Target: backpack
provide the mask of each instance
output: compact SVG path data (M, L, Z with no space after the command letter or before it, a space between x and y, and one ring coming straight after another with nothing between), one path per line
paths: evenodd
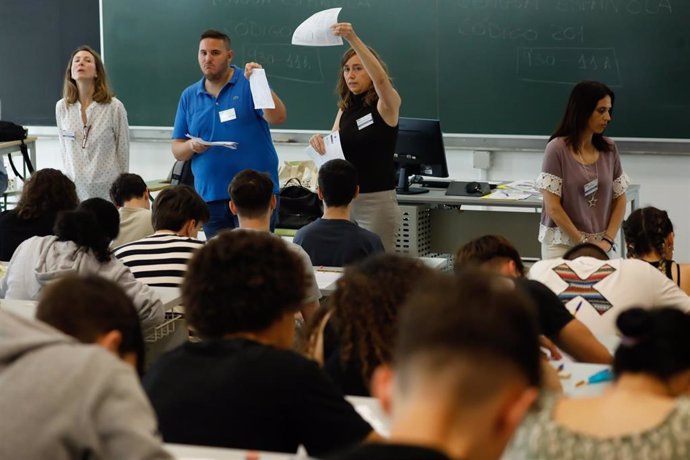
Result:
M34 169L29 156L28 148L24 142L27 136L27 130L21 126L8 121L0 121L0 142L21 141L20 148L25 166L30 175L34 172ZM10 165L15 175L25 181L25 177L19 172L14 163L10 152L8 153L8 157Z
M176 161L174 163L169 177L171 185L175 185L184 184L189 186L194 187L194 176L192 172L191 159L186 161Z
M299 179L291 178L280 191L280 202L277 223L275 227L289 229L298 229L312 222L322 216L323 211L321 202L318 197L318 195L302 185Z

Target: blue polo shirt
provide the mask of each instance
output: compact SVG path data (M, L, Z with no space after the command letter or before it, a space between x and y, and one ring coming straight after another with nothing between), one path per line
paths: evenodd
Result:
M186 140L186 134L212 141L233 141L239 143L236 151L225 147L211 147L201 154L192 156L192 169L195 179L195 187L197 191L206 202L229 199L228 186L233 177L240 171L248 168L263 172L269 173L274 183L274 192L279 193L278 173L278 157L272 141L268 124L263 117L263 111L254 107L249 82L245 77L242 68L232 65L234 72L232 77L215 98L204 89L205 78L185 89L181 95L176 115L172 138ZM221 113L231 119L221 122ZM229 109L234 109L234 115L230 115Z

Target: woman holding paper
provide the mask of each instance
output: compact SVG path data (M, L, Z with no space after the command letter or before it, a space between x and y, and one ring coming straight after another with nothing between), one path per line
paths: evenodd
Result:
M332 26L334 35L343 37L352 46L341 58L341 71L336 90L339 96L338 110L332 130L338 131L344 156L357 169L360 194L353 202L352 218L365 228L379 235L386 250L393 251L401 218L401 212L396 199L393 156L398 134L398 122L401 98L393 86L384 64L372 48L367 47L355 33L350 23L339 23ZM310 140L311 145L320 155L325 153L324 139L316 133Z
M606 252L614 251L614 239L623 220L626 204L625 193L629 184L629 178L623 171L615 143L602 135L610 121L615 97L613 91L603 83L592 81L582 81L573 88L563 119L547 144L541 172L536 182L537 188L542 191L544 204L538 238L542 245L542 259L560 258L570 247L580 243L590 242L599 246Z
M124 106L114 95L108 84L106 72L100 56L88 46L81 46L72 53L64 75L63 97L56 105L56 117L61 155L63 160L65 173L74 181L80 199L100 197L108 200L110 184L122 173L129 171L129 134L127 116Z

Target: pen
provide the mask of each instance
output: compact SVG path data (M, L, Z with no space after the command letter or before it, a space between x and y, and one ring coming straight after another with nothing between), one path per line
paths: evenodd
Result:
M582 305L583 301L584 300L580 300L574 311L573 316L575 316L578 312Z
M593 384L606 382L611 381L615 378L611 370L607 368L592 375L586 380L582 380L576 383L576 387L582 386L586 384Z

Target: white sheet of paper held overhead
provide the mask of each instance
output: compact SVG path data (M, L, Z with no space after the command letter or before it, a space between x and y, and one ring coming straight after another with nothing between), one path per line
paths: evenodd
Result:
M292 35L292 45L313 46L338 46L343 44L342 38L334 35L330 27L338 22L338 15L342 8L332 8L315 13L299 25Z
M210 146L221 146L232 149L236 149L238 144L237 142L231 141L207 141L201 138L195 137L189 134L186 134L186 137L190 139L195 140L203 145Z
M307 155L312 159L318 168L328 161L335 159L345 159L340 140L339 131L335 131L323 137L326 150L324 155L319 154L310 144L306 150Z
M255 109L274 109L275 105L267 79L265 69L259 68L252 69L249 79L251 92Z

